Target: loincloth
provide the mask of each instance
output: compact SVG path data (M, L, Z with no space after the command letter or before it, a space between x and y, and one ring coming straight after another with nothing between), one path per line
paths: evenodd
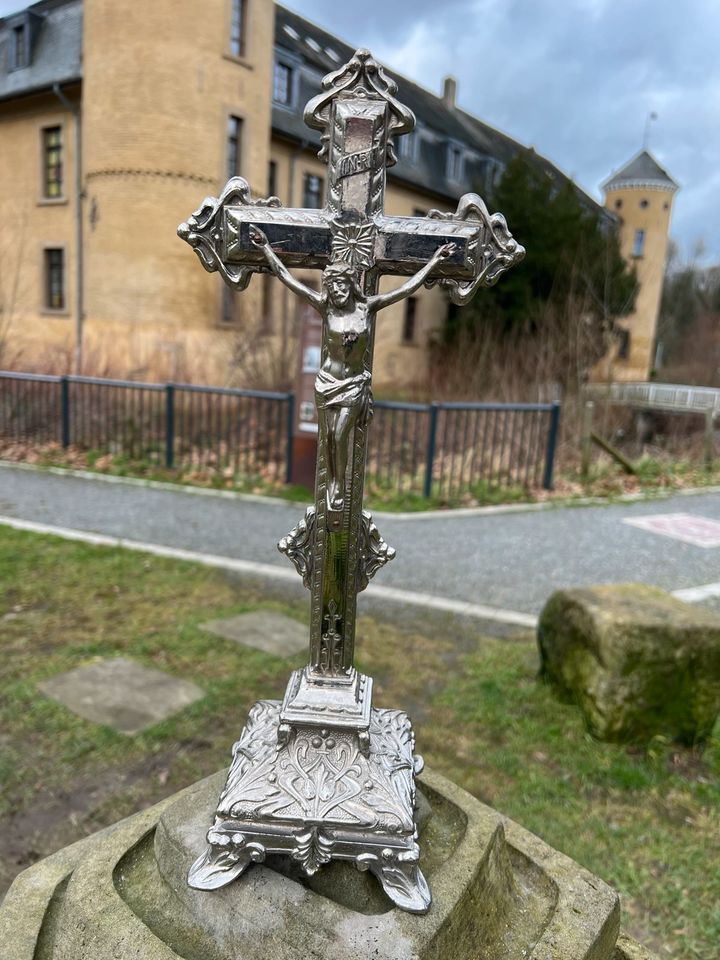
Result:
M315 381L315 397L318 410L359 406L364 409L365 415L369 418L372 414L371 374L366 370L352 377L339 379L322 370L317 374Z

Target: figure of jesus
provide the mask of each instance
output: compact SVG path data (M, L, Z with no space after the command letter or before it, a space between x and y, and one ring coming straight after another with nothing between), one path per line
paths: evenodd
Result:
M367 297L360 286L360 271L349 263L338 261L331 263L323 270L321 292L313 290L294 277L273 251L264 233L254 225L250 229L250 241L262 251L270 269L289 289L309 302L322 315L324 330L324 347L321 367L315 382L315 395L320 425L326 439L326 461L327 469L326 500L328 512L337 517L344 509L345 482L350 446L350 439L354 426L366 423L372 414L371 374L365 362L375 316L378 311L415 293L438 264L453 254L456 245L450 242L438 248L432 258L413 276L395 290Z

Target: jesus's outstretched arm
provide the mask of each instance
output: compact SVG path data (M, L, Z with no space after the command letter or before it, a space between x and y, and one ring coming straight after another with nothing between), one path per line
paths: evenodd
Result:
M288 288L311 303L316 309L320 310L322 299L319 293L306 286L293 276L273 251L264 232L255 226L250 226L249 234L251 243L262 251L268 264L274 275L278 277Z
M399 287L387 293L373 296L368 299L368 307L371 312L375 312L410 296L421 287L437 264L451 256L457 247L454 243L448 243L438 248L433 256L418 272Z

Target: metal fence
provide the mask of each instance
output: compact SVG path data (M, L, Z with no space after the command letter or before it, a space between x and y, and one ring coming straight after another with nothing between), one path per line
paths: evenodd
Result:
M212 468L290 482L294 398L292 394L175 384L146 383L71 376L63 377L0 372L0 437L12 442L44 444L56 442L63 446L104 454L122 455L133 461L148 460L170 467Z
M162 384L68 376L47 376L0 371L0 440L37 445L54 443L102 455L122 456L131 461L150 461L169 467L212 469L283 482L291 482L294 394L175 384ZM367 475L371 482L385 490L452 497L468 491L501 487L551 487L560 408L558 404L412 403L377 401L369 438Z
M401 492L413 491L428 497L432 495L452 497L475 488L522 487L541 486L551 489L560 413L560 404L522 404L446 403L419 404L379 401L374 404L375 414L369 438L368 475L381 485Z
M609 385L603 384L591 384L586 386L585 391L589 399L627 405L636 408L658 410L681 413L704 413L709 412L716 417L720 417L720 389L711 387L653 382L616 382Z

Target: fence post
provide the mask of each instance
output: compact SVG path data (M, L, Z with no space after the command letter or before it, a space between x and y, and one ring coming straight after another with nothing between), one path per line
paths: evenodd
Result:
M165 464L167 468L172 468L174 461L174 435L175 431L174 426L174 384L168 382L165 386Z
M428 499L431 495L432 489L433 470L435 454L437 425L438 405L432 402L429 407L429 427L425 474L423 490L423 496Z
M285 483L290 484L292 480L293 462L293 444L294 422L295 398L294 394L290 393L287 397L288 406L287 408L286 431L286 474Z
M543 488L547 490L552 490L554 462L557 440L560 411L560 403L553 403L550 415L550 420L547 439L546 450L544 475L543 480Z
M593 400L587 400L584 404L582 412L581 443L581 476L584 481L588 478L590 469L592 434L593 430L594 404Z
M61 444L64 449L68 448L70 444L70 413L69 390L69 380L67 376L61 376L60 381L61 422Z
M706 409L705 414L704 447L704 453L705 469L712 472L714 457L714 409Z

